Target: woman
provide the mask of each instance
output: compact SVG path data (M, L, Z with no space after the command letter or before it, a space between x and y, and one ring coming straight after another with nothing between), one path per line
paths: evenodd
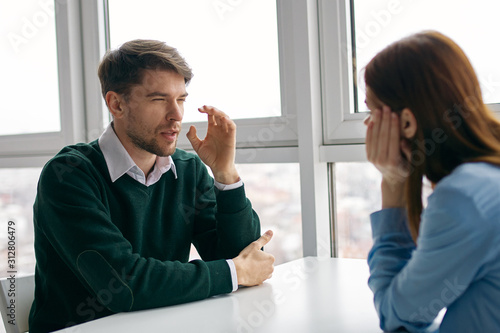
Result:
M443 308L448 308L438 332L500 332L500 124L483 102L478 79L464 52L449 38L437 32L430 31L412 35L389 46L374 57L366 67L365 80L367 88L366 103L372 112L365 122L367 126L366 147L368 160L382 173L382 210L371 214L371 220L374 243L368 258L371 273L369 285L373 292L381 328L387 331L405 329L411 332L425 331ZM422 207L422 176L429 178L434 189L426 208Z

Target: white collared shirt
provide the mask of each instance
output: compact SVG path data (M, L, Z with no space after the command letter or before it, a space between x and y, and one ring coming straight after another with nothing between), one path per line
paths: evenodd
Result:
M111 124L110 124L99 138L99 145L104 156L110 175L111 181L114 182L123 175L126 174L142 184L148 186L152 185L158 181L164 173L168 172L171 168L177 180L177 175L174 163L171 156L163 157L157 155L153 171L148 175L147 180L143 171L137 166L124 147L115 133Z
M110 123L98 140L99 146L104 156L110 175L111 181L114 182L125 174L128 175L140 183L147 186L155 184L161 177L165 173L171 170L177 180L177 174L174 162L171 156L163 157L157 156L153 170L146 178L145 174L136 164L130 156L117 136L113 128L112 123ZM234 189L243 186L241 178L237 183L228 185L222 184L214 180L214 185L221 191ZM231 273L233 291L238 289L236 269L233 261L230 259L227 260Z

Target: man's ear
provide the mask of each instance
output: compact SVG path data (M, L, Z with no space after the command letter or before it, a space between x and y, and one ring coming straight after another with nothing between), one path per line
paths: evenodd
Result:
M417 129L417 122L415 117L411 110L408 108L406 108L402 110L400 118L401 130L402 135L406 138L409 139L413 138L415 136Z
M123 107L125 103L124 99L121 95L117 93L112 91L108 91L106 94L105 98L108 108L110 112L113 116L114 118L119 119L123 117L124 111Z

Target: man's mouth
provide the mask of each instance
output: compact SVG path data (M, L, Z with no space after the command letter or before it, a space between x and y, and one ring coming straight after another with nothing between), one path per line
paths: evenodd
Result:
M163 131L160 133L166 140L171 142L175 142L178 134L179 132L175 130L166 130L168 131Z

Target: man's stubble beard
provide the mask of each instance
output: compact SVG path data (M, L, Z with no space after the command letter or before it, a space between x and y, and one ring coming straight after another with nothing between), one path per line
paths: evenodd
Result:
M130 128L126 128L126 134L130 139L132 143L138 148L158 156L163 157L169 156L175 153L176 148L178 139L177 137L172 147L162 149L157 140L155 136L149 140L143 137L135 131Z

